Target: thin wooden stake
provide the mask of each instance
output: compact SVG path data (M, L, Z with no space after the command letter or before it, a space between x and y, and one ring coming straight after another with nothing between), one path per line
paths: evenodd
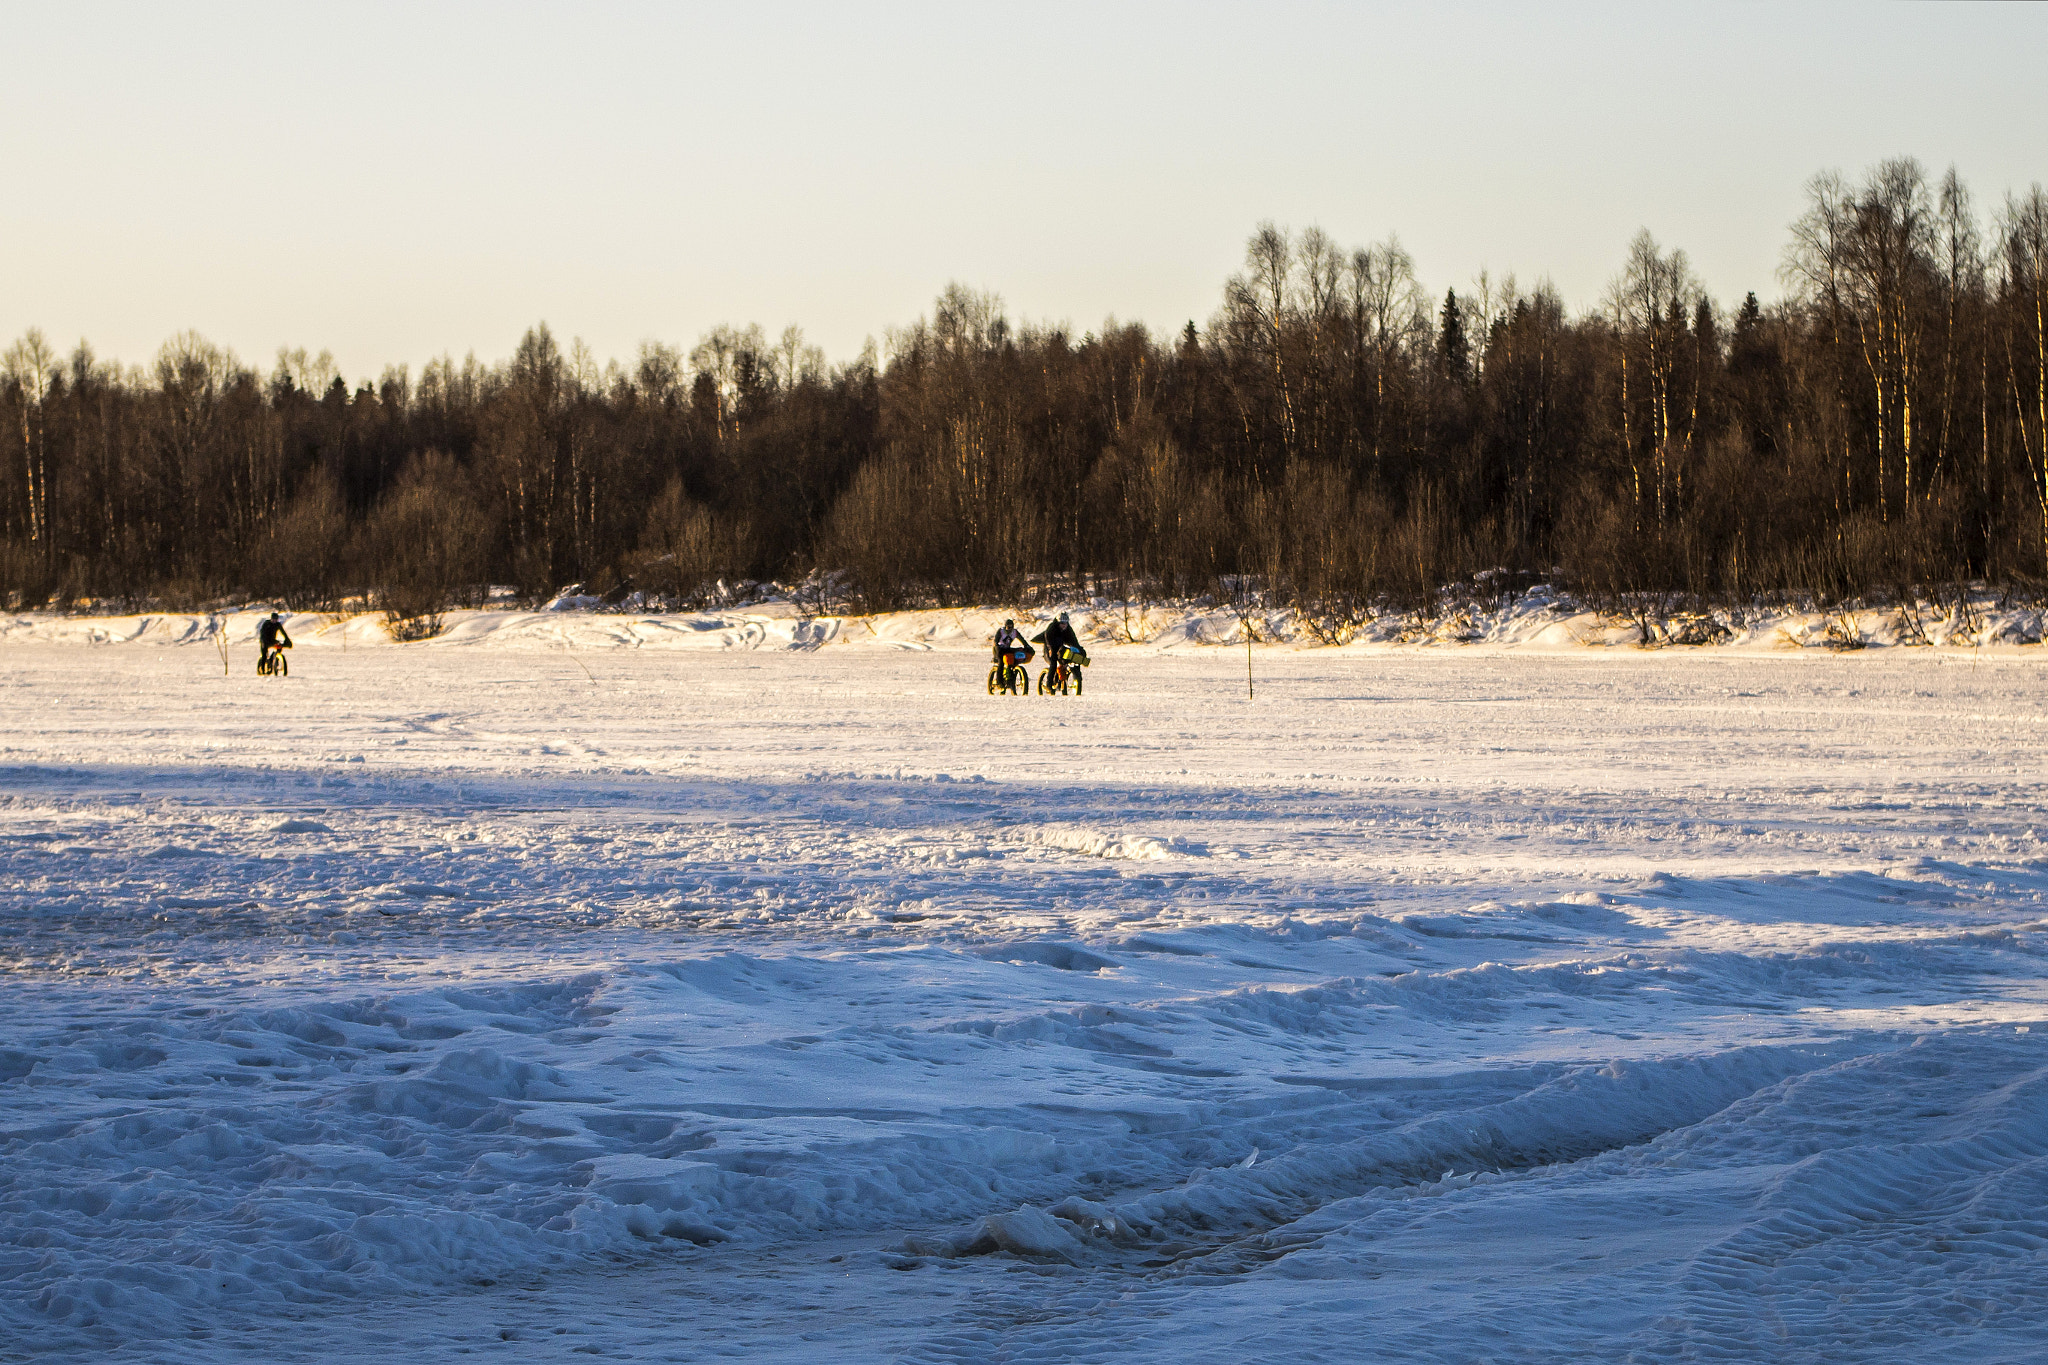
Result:
M1252 645L1254 637L1248 616L1240 612L1241 627L1245 636L1247 659L1247 699L1249 704L1254 698Z

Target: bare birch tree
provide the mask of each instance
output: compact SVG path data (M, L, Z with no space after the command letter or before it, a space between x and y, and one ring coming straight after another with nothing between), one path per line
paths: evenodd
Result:
M21 458L26 490L25 525L32 555L39 559L46 572L54 566L55 554L50 513L50 489L46 419L46 405L56 373L58 358L39 329L31 328L0 356L0 377L19 387Z
M2048 556L2048 193L2037 183L2024 198L2009 196L2000 226L2004 290L2008 311L2005 344L2008 380L2019 436L2040 508L2043 553Z
M1413 259L1392 233L1383 243L1356 251L1351 258L1348 281L1356 344L1369 359L1373 394L1370 457L1374 478L1380 476L1385 440L1385 415L1388 402L1388 380L1402 351L1428 332L1428 301L1414 272Z
M1897 463L1906 502L1910 502L1920 481L1914 466L1920 393L1919 363L1927 286L1933 275L1935 217L1923 169L1912 158L1898 158L1874 167L1860 190L1850 193L1838 175L1819 176L1809 184L1810 209L1794 225L1794 242L1787 256L1788 275L1807 298L1827 308L1841 344L1852 336L1874 410L1869 436L1875 464L1877 502L1881 520L1890 517L1892 468Z
M1667 522L1693 431L1675 410L1674 381L1687 335L1687 321L1704 295L1682 249L1663 254L1653 236L1645 229L1632 240L1627 265L1609 288L1608 303L1621 346L1619 359L1622 428L1637 506L1648 509L1658 526Z

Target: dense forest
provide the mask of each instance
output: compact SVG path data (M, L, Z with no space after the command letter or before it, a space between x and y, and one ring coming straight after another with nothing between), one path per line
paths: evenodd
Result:
M2048 201L2039 185L1980 217L1963 182L1899 159L1860 180L1817 176L1784 248L1780 302L1708 298L1680 251L1638 234L1598 309L1574 317L1549 285L1487 279L1439 294L1419 281L1398 240L1346 249L1322 232L1259 228L1208 325L1162 335L1114 319L1092 334L1010 322L998 298L950 286L926 316L835 367L795 330L718 327L690 350L648 342L631 365L605 364L535 326L503 365L444 359L351 388L326 357L283 351L267 376L193 333L174 337L146 370L101 363L83 343L66 358L32 330L5 350L0 389L0 598L16 606L274 601L309 608L361 597L401 619L428 615L503 583L534 599L574 583L694 605L750 579L805 583L820 607L1037 599L1079 590L1157 597L1252 592L1337 623L1390 607L1427 612L1450 585L1538 574L1592 599L1732 602L1785 593L1826 602L1904 594L1975 579L2031 596L2048 590Z

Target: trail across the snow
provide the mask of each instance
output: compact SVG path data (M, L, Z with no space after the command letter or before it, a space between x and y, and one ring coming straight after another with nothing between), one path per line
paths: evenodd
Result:
M1471 648L1258 649L1250 704L1241 649L1101 645L1083 698L988 697L977 625L949 639L772 620L704 624L697 647L662 648L536 617L512 633L464 625L441 646L302 645L289 680L224 675L206 629L14 621L0 653L0 1359L141 1361L503 1359L1041 1361L2023 1360L2048 1355L2048 816L2041 801L2044 661L2038 650L1703 651Z

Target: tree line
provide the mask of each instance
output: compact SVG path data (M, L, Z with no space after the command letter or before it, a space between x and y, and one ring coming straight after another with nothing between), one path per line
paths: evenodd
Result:
M327 356L282 350L267 375L193 333L172 338L147 369L102 363L84 343L64 357L32 330L0 354L0 594L14 606L264 600L315 608L366 597L398 619L428 615L500 583L536 599L572 583L698 605L747 580L805 581L821 607L1015 600L1081 590L1154 597L1256 592L1339 628L1389 604L1427 613L1449 585L1501 570L1550 578L1590 598L1731 602L1784 593L1830 603L1980 579L2033 595L2048 585L2048 197L2038 185L1980 216L1963 181L1901 158L1852 180L1818 175L1785 244L1779 300L1709 298L1683 253L1639 233L1598 307L1574 317L1551 286L1481 276L1462 289L1426 290L1397 239L1346 249L1322 231L1259 227L1209 322L1164 335L1112 319L1094 333L1012 322L998 297L950 285L924 317L835 366L796 330L717 327L690 350L647 342L631 364L605 363L536 325L502 365L444 359L350 387Z

